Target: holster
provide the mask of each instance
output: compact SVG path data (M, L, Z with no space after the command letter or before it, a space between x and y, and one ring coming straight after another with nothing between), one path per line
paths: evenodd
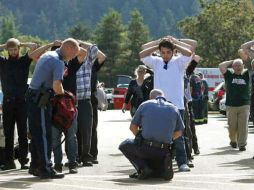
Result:
M53 90L51 89L45 88L44 85L40 85L42 86L37 90L36 91L33 97L33 102L39 107L43 108L47 106L50 102L50 100L53 96Z
M142 130L139 130L136 136L135 135L134 143L139 146L141 146L143 141Z

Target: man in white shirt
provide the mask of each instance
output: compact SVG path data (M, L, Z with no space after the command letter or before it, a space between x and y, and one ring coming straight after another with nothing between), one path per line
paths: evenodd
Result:
M165 38L145 44L141 47L146 48L139 53L142 62L149 67L154 70L154 88L159 89L163 91L167 100L171 102L179 109L181 116L183 116L184 110L184 74L185 70L192 58L193 49L192 45L186 44L170 36ZM174 141L176 151L176 158L178 166L180 171L190 171L190 170L187 164L187 160L186 153L184 145L184 140L183 135ZM159 50L161 57L153 56L152 53ZM180 54L176 54L176 51L182 53Z

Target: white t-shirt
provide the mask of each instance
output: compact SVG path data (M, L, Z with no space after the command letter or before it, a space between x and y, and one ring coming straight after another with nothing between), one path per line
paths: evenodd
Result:
M178 109L184 109L184 74L185 70L189 63L192 59L192 56L188 57L181 55L176 55L178 56L173 56L171 60L168 62L167 67L167 71L163 68L165 64L162 58L157 56L148 56L141 59L142 62L149 67L154 70L154 87L155 89L159 89L163 91L166 99L173 103Z

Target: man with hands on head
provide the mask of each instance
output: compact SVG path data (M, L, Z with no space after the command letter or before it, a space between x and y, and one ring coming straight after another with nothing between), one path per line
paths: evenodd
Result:
M154 88L159 89L163 91L166 99L174 104L178 108L180 113L183 119L184 111L184 76L185 70L189 63L192 61L194 46L188 44L178 40L170 36L168 36L161 39L147 43L142 46L143 50L139 54L142 62L147 66L154 70ZM178 166L180 171L190 171L190 170L187 164L187 159L183 135L177 139L174 140L174 145L176 149L176 158ZM154 51L159 51L161 57L151 55ZM176 55L176 51L178 52Z
M248 130L248 123L250 107L249 86L249 77L248 70L244 69L244 67L242 59L233 59L235 60L225 61L219 64L219 68L221 72L224 76L226 87L226 98L227 114L229 129L228 127L231 148L235 148L239 147L239 151L244 151L246 150ZM227 68L232 65L232 69Z
M29 168L26 165L28 161L27 155L28 153L27 128L27 106L25 100L25 93L28 87L27 83L29 72L29 68L32 61L36 61L43 52L41 48L36 49L38 44L30 42L21 42L15 38L9 38L6 43L0 46L0 50L6 49L8 52L8 58L0 56L0 72L3 95L3 123L5 134L5 165L1 168L4 170L15 169L16 167L14 160L14 132L15 122L17 125L18 136L19 146L19 157L18 159L21 165L21 169L25 169ZM23 55L20 54L20 48L22 47L29 48L28 52Z

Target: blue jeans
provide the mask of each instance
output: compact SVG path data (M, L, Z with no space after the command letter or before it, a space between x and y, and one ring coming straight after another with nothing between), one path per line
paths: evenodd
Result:
M68 130L65 143L67 157L69 162L69 164L76 164L77 152L78 152L77 135L76 137L77 129L77 116L76 116L71 126ZM57 164L62 164L63 155L62 150L61 142L62 132L59 128L55 127L52 127L52 144L54 156L54 163Z
M174 145L176 152L176 161L179 168L182 164L187 164L187 157L186 153L185 146L184 136L182 136L178 137L178 138L174 140ZM184 113L184 110L179 110L180 114L183 120Z

